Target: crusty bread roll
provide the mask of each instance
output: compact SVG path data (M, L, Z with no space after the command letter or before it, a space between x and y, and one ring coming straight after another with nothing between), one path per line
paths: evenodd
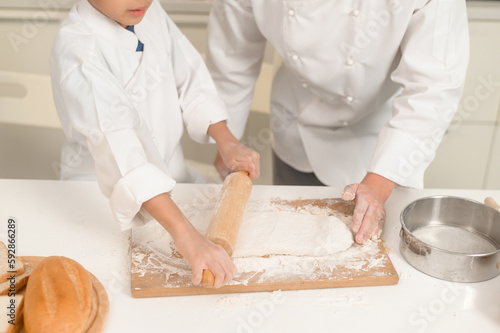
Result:
M15 333L20 332L22 325L22 320L23 295L16 295L15 297L9 296L0 296L0 333Z
M7 281L12 275L17 276L23 274L24 270L24 264L22 260L18 258L14 258L15 264L13 268L9 265L11 258L9 258L9 252L7 246L2 242L0 242L0 283Z
M20 275L15 277L14 282L14 288L12 284L13 280L8 280L4 282L0 283L0 296L3 295L7 295L10 293L19 293L19 292L26 284L30 275L33 270L32 266L26 265L25 264L24 272Z
M86 332L90 324L90 317L93 312L93 299L92 283L89 273L80 264L73 260L65 257L52 256L45 259L36 266L29 279L25 295L24 306L24 321L26 333L75 333Z

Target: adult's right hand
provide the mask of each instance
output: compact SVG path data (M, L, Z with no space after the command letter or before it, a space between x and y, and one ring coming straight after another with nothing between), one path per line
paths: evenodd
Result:
M367 173L361 183L357 184L351 184L345 187L342 198L348 201L354 201L355 207L353 217L353 230L355 233L355 239L357 243L362 244L366 243L370 238L374 240L379 238L385 221L385 203L394 188L395 183L377 174L371 173Z
M229 175L229 171L230 171L226 166L219 151L217 150L215 158L213 163L217 171L223 180Z

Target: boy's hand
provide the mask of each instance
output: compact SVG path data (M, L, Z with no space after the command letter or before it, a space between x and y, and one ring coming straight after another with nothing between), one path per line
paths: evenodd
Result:
M215 157L214 165L224 179L230 171L248 171L250 179L254 179L258 177L260 173L260 155L256 152L243 145L233 136L224 122L219 122L209 126L208 133L216 142L218 150L217 154L220 155ZM221 163L221 159L225 167L225 169Z
M235 273L236 269L229 256L223 249L209 241L197 231L180 210L170 197L169 193L162 193L150 199L143 203L142 207L163 226L172 237L178 250L191 266L193 273L192 282L196 285L201 282L203 269L209 269L213 274L215 278L214 287L218 288L227 283L231 280Z
M220 247L211 242L204 237L195 229L191 228L189 231L182 234L175 241L176 247L181 254L190 264L193 272L192 278L192 282L195 286L201 283L203 270L208 269L212 272L215 278L214 284L213 288L218 288L230 282L236 272L236 268L232 262L228 254Z

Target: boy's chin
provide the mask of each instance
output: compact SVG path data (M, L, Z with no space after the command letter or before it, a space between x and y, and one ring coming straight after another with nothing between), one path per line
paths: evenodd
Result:
M129 26L133 26L138 24L142 21L143 17L139 18L132 20L114 21L116 22L120 25L125 28Z

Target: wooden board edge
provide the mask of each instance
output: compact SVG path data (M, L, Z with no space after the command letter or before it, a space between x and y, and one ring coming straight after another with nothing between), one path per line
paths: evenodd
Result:
M131 287L131 293L134 298L161 297L186 296L223 294L257 292L270 292L279 290L283 291L298 290L305 290L356 287L387 286L399 284L399 276L395 274L361 281L357 280L355 285L349 285L349 280L334 280L298 281L282 282L277 289L275 283L267 284L264 283L251 285L230 285L215 289L206 288L198 286L193 286L167 289L163 288L135 289Z
M237 293L258 292L270 292L278 290L286 291L289 290L305 290L352 287L381 286L387 286L399 284L399 276L390 258L382 241L378 241L378 247L380 252L380 256L384 258L385 266L388 272L386 276L370 276L371 271L367 271L362 279L356 281L356 285L351 285L348 280L343 279L333 280L328 279L309 281L288 281L280 282L280 287L276 289L276 282L245 285L228 285L218 289L206 288L199 286L191 286L175 288L144 288L144 286L133 286L131 277L131 295L135 298L160 297L187 296ZM132 258L133 253L132 249L133 245L131 244L130 254ZM133 266L132 259L129 265ZM135 273L131 273L132 278Z

